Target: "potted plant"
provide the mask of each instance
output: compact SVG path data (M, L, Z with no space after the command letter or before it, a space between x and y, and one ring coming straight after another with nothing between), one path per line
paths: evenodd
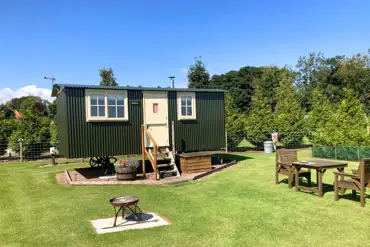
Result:
M136 179L137 169L139 165L139 162L136 160L130 160L124 161L120 160L116 162L115 162L114 166L115 166L117 180L134 180Z

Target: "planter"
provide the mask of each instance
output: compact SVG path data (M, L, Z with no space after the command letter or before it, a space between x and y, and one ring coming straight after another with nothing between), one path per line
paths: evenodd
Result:
M115 167L116 172L116 176L117 180L134 180L136 179L137 169L138 168L126 167Z

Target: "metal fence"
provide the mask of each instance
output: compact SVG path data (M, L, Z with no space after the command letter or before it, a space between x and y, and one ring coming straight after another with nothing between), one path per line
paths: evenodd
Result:
M370 158L370 147L344 147L346 146L340 147L325 146L317 145L313 145L312 152L312 157L340 160L358 161L363 158Z
M52 144L48 142L44 142L32 143L26 140L21 141L14 145L10 146L7 141L0 140L0 162L19 161L19 162L28 161L35 161L39 160L52 159L49 149L53 147L58 150L58 144ZM243 134L237 135L231 135L225 132L225 141L227 144L227 149L226 147L219 151L224 152L226 151L231 152L261 151L265 150L264 149L264 141L271 141L271 136L267 136L264 138L257 140L249 137ZM312 147L311 143L302 140L297 138L297 140L292 140L288 143L284 143L278 142L275 147L277 148L300 149ZM80 159L86 160L86 157L81 157ZM58 156L58 154L54 157L59 158L64 158Z
M11 145L6 141L0 141L0 162L18 161L22 162L23 161L33 161L40 160L51 159L50 148L54 147L54 148L58 149L57 144L51 144L48 142L29 143L23 140L18 142L17 144Z
M251 138L246 135L242 134L237 135L228 133L225 135L227 146L228 152L234 152L257 151L264 151L264 141L272 141L272 137L269 135L263 138L255 139L257 138ZM276 142L276 148L299 149L310 148L313 146L310 142L310 136L305 137L293 138L286 143L280 142Z

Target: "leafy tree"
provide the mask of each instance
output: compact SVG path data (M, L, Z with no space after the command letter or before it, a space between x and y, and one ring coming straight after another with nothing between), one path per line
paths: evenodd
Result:
M328 99L323 93L320 89L316 88L312 91L312 110L309 112L307 121L307 126L310 132L312 132L316 142L318 140L316 136L320 133L316 132L317 129L322 129L330 120L334 115L336 110L334 104L328 100Z
M6 105L9 110L13 112L10 116L10 117L14 117L14 111L16 110L22 113L24 112L28 112L36 116L46 116L48 115L47 106L48 102L44 100L43 101L40 97L34 96L26 96L24 97L11 99Z
M304 111L301 106L298 95L296 89L293 84L293 79L291 73L286 73L283 78L280 82L280 86L277 92L277 107L276 105L277 121L276 125L279 133L279 139L282 143L287 144L296 141L301 141L303 136L305 135L304 120Z
M51 145L55 145L58 141L58 127L56 122L54 121L53 120L50 124L50 143Z
M262 72L261 68L255 67L250 67L248 66L240 68L238 71L231 71L225 74L212 76L210 83L210 88L218 88L227 90L232 99L232 107L242 114L247 114L250 108L251 104L251 100L253 92L253 81L261 77Z
M55 100L51 103L50 103L47 105L49 117L52 119L54 119L57 113L57 107L56 100Z
M114 74L112 68L103 68L99 70L99 74L101 78L100 85L103 86L116 86L119 84L116 81L116 77L115 79Z
M337 102L340 101L341 96L342 84L341 78L337 74L344 56L337 56L329 58L326 58L323 53L310 53L308 57L300 57L296 67L298 71L296 79L296 84L298 91L300 95L302 106L308 110L310 110L312 104L311 100L312 90L315 88L319 88L326 96L329 100Z
M1 104L0 107L0 119L9 119L14 118L15 114L14 111L9 104Z
M191 65L190 64L187 75L189 84L188 87L191 88L208 88L210 83L210 75L201 59L202 58L195 58L195 63Z
M3 119L1 120L0 121L0 155L3 155L5 151L5 150L8 146L8 140L12 133L14 128L15 128L15 124L13 119Z
M228 144L231 149L235 148L239 143L240 141L244 139L245 133L246 118L245 115L238 112L233 108L232 97L228 94L226 94L225 99L225 112L226 118L225 120L226 128L228 135Z
M357 54L349 58L343 58L340 69L338 70L338 74L342 79L342 87L344 88L351 89L363 105L364 103L368 113L370 112L369 96L370 88L370 56L366 55ZM343 90L341 90L343 96Z
M324 125L317 128L314 137L317 144L332 146L361 146L370 144L369 137L370 137L367 131L367 118L365 114L364 106L361 104L356 95L352 90L345 90L345 99L340 103L336 112Z
M274 121L275 123L275 116L273 112L268 97L264 96L261 88L257 87L254 91L254 94L252 98L252 107L249 113L246 121L246 125L245 129L249 140L256 142L261 142L266 141L266 139L272 132L275 126Z
M277 100L277 90L279 87L280 82L285 75L287 73L291 73L287 68L283 67L284 68L272 67L262 67L261 70L261 74L258 74L253 81L253 88L259 88L261 96L267 98L269 104L270 104L272 111L275 111Z
M16 126L9 139L9 146L15 151L19 152L20 149L19 144L19 140L23 138L23 153L25 157L37 157L43 152L48 150L50 137L50 122L49 118L36 116L30 111L24 113L23 118L15 120Z

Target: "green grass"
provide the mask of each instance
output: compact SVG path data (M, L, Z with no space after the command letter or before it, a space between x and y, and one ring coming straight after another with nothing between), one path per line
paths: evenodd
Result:
M310 139L306 136L305 135L302 139L302 144L305 145L312 145L313 144Z
M237 147L242 148L242 147L247 148L256 148L256 146L249 141L245 139L243 139L238 145Z
M323 198L289 189L286 183L274 185L274 154L268 155L260 153L248 153L239 155L234 154L234 158L241 160L240 164L206 179L179 186L156 187L142 186L96 187L68 187L56 184L54 175L65 167L38 168L41 163L15 163L0 165L0 246L185 246L368 246L370 239L368 224L370 216L370 203L364 208L360 208L359 202L341 198L337 203L333 199L333 192L326 193ZM143 210L156 212L172 221L171 225L152 229L97 235L90 224L90 220L113 215L113 209L108 202L110 198L121 195L136 195L140 197L140 205ZM324 181L330 184L334 178L330 170L325 174ZM309 159L309 151L300 152L300 159ZM357 163L351 163L351 167L356 167Z

